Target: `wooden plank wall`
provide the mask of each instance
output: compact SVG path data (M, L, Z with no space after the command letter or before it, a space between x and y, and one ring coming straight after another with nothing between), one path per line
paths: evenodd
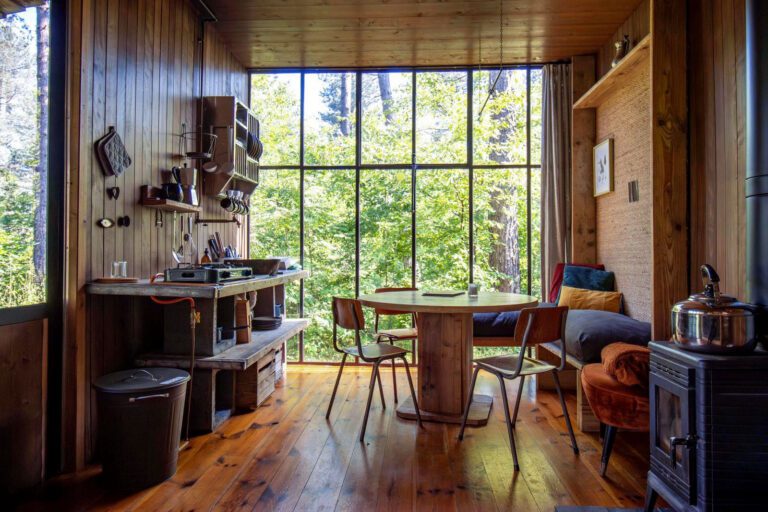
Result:
M649 19L652 37L650 63L626 76L624 82L603 100L596 113L596 142L613 137L615 146L614 167L615 192L596 199L597 259L617 274L617 288L625 295L627 313L635 318L652 322L654 339L666 339L670 334L669 310L674 303L685 298L688 291L688 169L687 150L688 104L686 82L686 0L652 0L643 2L617 33L627 32L641 36ZM627 195L628 182L639 181L640 200L630 204ZM605 47L601 53L599 67L606 71Z
M651 47L651 169L651 190L653 206L652 237L652 338L658 340L668 339L672 334L670 311L675 303L686 298L688 294L688 221L687 216L688 188L688 112L686 50L687 21L686 0L653 0L651 8L651 31L653 39Z
M652 245L651 224L652 214L650 134L650 59L643 63L596 110L596 144L608 138L614 138L614 192L596 198L596 251L597 261L604 264L608 270L615 272L617 281L617 289L624 294L626 313L634 318L645 321L651 321L651 278ZM639 181L640 201L628 203L627 183L633 180Z
M108 274L113 260L127 260L130 276L147 277L172 265L171 250L174 229L173 216L166 213L162 229L154 226L154 211L137 205L140 185L161 183L161 171L182 163L176 157L182 125L191 130L198 124L198 99L203 89L207 94L246 95L247 73L228 52L214 28L207 29L202 47L199 43L200 25L196 11L187 0L78 0L71 3L69 15L71 68L70 102L70 223L79 229L69 231L68 265L71 282L68 293L74 307L68 307L69 334L65 364L65 415L64 424L65 468L79 469L90 456L91 382L100 375L130 365L137 349L127 339L135 330L120 329L118 322L110 324L116 313L104 302L88 301L81 290L92 279ZM104 178L94 155L93 144L111 125L116 127L133 159L133 165L119 178ZM247 225L238 228L233 224L213 224L196 228L196 242L201 251L210 232L219 231L225 243L231 243L246 251ZM229 218L213 198L202 198L205 218ZM131 227L97 228L96 220L128 215ZM112 186L121 187L118 201L107 199L105 189ZM131 322L136 311L119 312ZM203 70L200 66L200 52L204 49ZM87 311L85 305L99 304ZM201 87L200 73L206 78Z
M174 228L171 215L166 215L162 229L154 227L154 211L137 205L139 186L147 184L159 186L162 181L161 171L183 162L173 156L179 153L179 137L183 125L192 130L197 124L197 100L200 88L197 56L200 49L197 43L198 21L195 11L183 0L104 0L94 2L92 36L93 56L83 66L92 70L88 86L91 109L81 123L81 146L90 149L81 165L82 172L90 176L90 253L87 279L108 275L112 260L128 260L129 275L147 277L174 264L170 254ZM233 59L223 46L215 30L206 30L206 63L204 88L206 92L225 95L243 92L246 75L242 67L238 70L242 77L238 82L233 77ZM93 143L109 129L115 125L134 161L132 167L118 178L103 178L92 149ZM236 243L239 230L233 225L220 225L200 226L197 241L199 247L211 232L219 231L226 243ZM104 229L96 226L95 221L103 217L115 218L125 215L131 216L131 227ZM207 217L228 218L213 198L203 200ZM117 201L108 199L104 190L111 186L120 186L121 194Z
M690 120L690 160L689 164L690 224L691 237L690 252L690 291L701 291L702 285L698 269L702 263L712 264L719 272L723 292L744 299L746 292L745 264L746 236L744 187L746 154L745 139L745 0L701 0L697 2L689 2L688 11L689 26L688 41Z
M19 324L0 326L0 448L0 496L7 495L33 486L41 482L45 471L45 417L47 390L47 320L36 320Z
M572 232L571 257L570 261L576 263L596 263L596 202L593 196L593 148L595 144L596 124L596 109L574 109L572 113L571 142L572 167L571 188L571 228ZM595 82L595 55L572 57L572 93L574 100L580 98Z
M597 68L598 77L601 77L611 69L611 63L615 55L615 50L614 43L623 39L624 35L628 35L632 46L636 45L645 36L650 33L650 6L651 0L643 0L635 10L616 31L599 49L597 57Z
M243 67L224 44L214 25L206 23L205 28L203 55L203 96L234 95L248 105L249 99L249 78ZM246 222L239 229L232 225L211 225L209 232L218 230L226 240L231 240L242 252L248 247L248 223ZM206 201L202 203L203 210L201 214L202 218L221 218L222 211L217 201ZM198 237L198 247L205 247L207 237Z

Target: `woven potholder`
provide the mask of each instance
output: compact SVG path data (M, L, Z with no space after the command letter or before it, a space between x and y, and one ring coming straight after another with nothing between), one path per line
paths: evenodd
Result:
M132 160L125 147L119 135L120 134L114 133L114 135L103 144L97 147L97 151L101 151L101 157L104 174L108 176L118 176L131 165ZM110 132L114 132L114 128L110 126Z

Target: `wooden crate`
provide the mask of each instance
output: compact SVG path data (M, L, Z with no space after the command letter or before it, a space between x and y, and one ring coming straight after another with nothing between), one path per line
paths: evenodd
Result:
M241 410L252 410L259 406L275 390L275 356L278 352L274 349L268 352L268 354L259 359L256 363L246 370L236 374L236 386L235 401L236 409Z

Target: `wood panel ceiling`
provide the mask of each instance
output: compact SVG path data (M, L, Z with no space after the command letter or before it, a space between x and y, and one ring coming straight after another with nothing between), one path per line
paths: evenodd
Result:
M218 18L217 27L236 57L248 68L323 67L358 67L492 65L499 62L499 0L258 0L206 0L208 5ZM503 58L506 64L557 61L578 54L595 52L639 4L638 0L503 0Z

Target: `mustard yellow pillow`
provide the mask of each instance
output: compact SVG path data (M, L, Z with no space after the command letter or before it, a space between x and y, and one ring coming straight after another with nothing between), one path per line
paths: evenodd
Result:
M614 292L596 291L564 286L561 289L558 306L567 306L571 309L592 310L600 310L618 313L620 312L622 296L621 292Z

